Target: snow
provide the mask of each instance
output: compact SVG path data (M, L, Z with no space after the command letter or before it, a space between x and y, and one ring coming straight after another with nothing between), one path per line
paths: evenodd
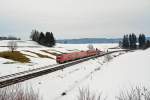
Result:
M52 73L29 80L23 83L24 84L30 84L34 89L39 91L40 94L43 98L43 100L77 100L77 97L79 92L79 88L89 88L92 92L97 94L102 93L103 98L107 97L107 100L115 100L115 96L119 94L122 89L129 89L130 87L138 85L149 86L150 82L150 61L149 63L150 55L150 49L146 49L148 50L138 50L134 52L129 52L113 58L110 62L105 62L104 64L104 57L101 57L97 59L92 59L88 61L66 68ZM121 53L116 53L112 55L117 55ZM66 95L62 95L62 93L66 93Z
M64 93L64 92L68 94L72 92L72 90L76 89L77 88L78 90L78 86L79 86L87 80L89 79L91 80L94 73L102 68L104 63L104 57L103 57L96 59L92 59L88 61L75 65L72 66L59 71L54 72L43 76L38 77L34 79L28 81L23 84L29 84L33 86L35 90L39 90L40 94L43 96L44 100L57 100L62 99L62 93ZM116 53L117 56L120 53ZM67 100L70 98L66 99Z
M24 84L30 84L28 83L32 84L35 89L39 89L40 94L43 96L44 100L53 100L61 98L61 94L64 92L69 92L77 86L83 82L89 77L91 76L89 75L95 71L95 69L99 68L100 62L98 60L92 59L90 60L77 65L72 66L68 68L66 68L62 70L39 77L36 78L32 80L26 81L28 82ZM105 58L100 58L101 60ZM89 66L86 66L87 65Z
M110 62L105 62L105 57L101 57L96 59L92 59L85 62L80 63L64 69L45 75L26 81L21 84L25 85L28 84L32 86L34 90L38 90L40 94L43 98L43 100L77 100L77 97L79 92L79 88L88 88L92 91L97 94L102 93L102 97L107 97L107 100L115 100L115 96L119 94L122 89L127 89L133 86L140 85L149 86L150 82L150 61L149 63L150 55L150 49L146 49L148 50L136 50L135 52L131 52L125 53L126 52L116 53L112 54L113 58ZM24 54L30 55L29 57L31 61L32 62L24 64L16 62L15 62L11 60L0 58L0 74L1 76L13 73L31 69L39 67L44 67L44 66L56 64L55 60L56 56L55 55L44 52L41 50L46 50L47 52L60 54L70 52L83 50L87 50L88 48L87 49L88 44L58 44L54 47L50 48L38 45L38 44L32 41L20 41L19 40L18 45L19 45L25 46L21 48L18 48L18 51L22 52ZM105 51L108 50L118 50L119 48L114 49L113 46L117 48L118 44L93 44L95 48L97 48ZM33 52L42 54L47 55L53 58L54 59L46 58L41 58L37 55L33 53L31 53ZM9 49L6 47L0 47L0 51L5 51ZM3 46L7 44L7 41L0 41L1 46L3 43ZM66 96L61 94L66 93ZM31 51L33 51L32 52L28 52L27 51Z

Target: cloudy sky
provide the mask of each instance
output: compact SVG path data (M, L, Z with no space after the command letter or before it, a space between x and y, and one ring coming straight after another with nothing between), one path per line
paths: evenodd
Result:
M138 34L141 33L145 33L150 36L150 0L0 0L0 36L6 36L4 35L14 36L18 36L24 39L28 39L31 31L34 29L45 32L48 31L52 31L57 39L69 38L73 38L102 37L110 37L114 38L117 37L121 37L125 33L130 33L134 32Z

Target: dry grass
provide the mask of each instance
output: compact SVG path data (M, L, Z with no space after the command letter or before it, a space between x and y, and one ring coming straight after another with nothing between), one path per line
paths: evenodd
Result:
M42 100L42 99L39 95L39 93L34 91L32 87L28 87L24 88L19 84L15 85L9 86L8 87L0 88L0 100Z
M41 50L41 51L52 55L56 56L60 55L58 53L50 52L49 52L45 50Z
M38 57L36 57L31 55L25 54L23 55L31 57L36 58Z
M73 51L71 52L80 51L82 50L75 49L69 50L71 49L65 49L68 51Z
M18 51L10 52L11 51L6 51L4 52L0 52L0 57L2 57L8 59L9 59L23 63L27 63L31 60L25 56L25 55Z
M67 53L56 50L53 50L51 51L59 52L61 54L65 54Z
M84 89L84 88L80 89L79 90L79 94L77 98L77 100L104 100L106 99L102 99L101 95L100 93L97 97L95 93L89 92L91 91L87 88Z
M132 87L129 89L121 91L119 95L117 96L116 96L115 100L150 100L150 89L144 86L134 86L136 87ZM102 94L96 95L96 93L89 92L91 91L87 88L81 88L83 89L79 89L79 94L77 98L77 100L107 100L107 96L103 98L102 99ZM113 97L112 99L114 99Z
M135 88L132 87L131 89L127 90L121 92L119 96L116 97L117 100L150 100L150 89L149 89L145 87L136 86Z

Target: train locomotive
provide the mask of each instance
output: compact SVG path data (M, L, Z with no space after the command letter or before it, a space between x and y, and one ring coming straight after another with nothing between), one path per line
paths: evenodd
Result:
M65 54L61 54L57 56L56 57L56 62L60 64L63 63L75 60L83 58L92 56L100 54L102 51L101 51L97 49L93 50L89 50L85 51L74 52Z

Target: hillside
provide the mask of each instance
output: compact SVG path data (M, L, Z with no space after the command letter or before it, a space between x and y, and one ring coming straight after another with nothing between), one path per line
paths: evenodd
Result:
M96 43L119 43L119 41L122 41L122 38L81 38L79 39L59 39L58 38L57 43L72 44L83 44ZM150 40L150 37L146 37L147 40Z
M67 39L57 40L58 43L71 44L82 44L95 43L119 43L119 41L123 40L120 38L110 39L112 38L108 39L110 38L82 38L80 39Z

